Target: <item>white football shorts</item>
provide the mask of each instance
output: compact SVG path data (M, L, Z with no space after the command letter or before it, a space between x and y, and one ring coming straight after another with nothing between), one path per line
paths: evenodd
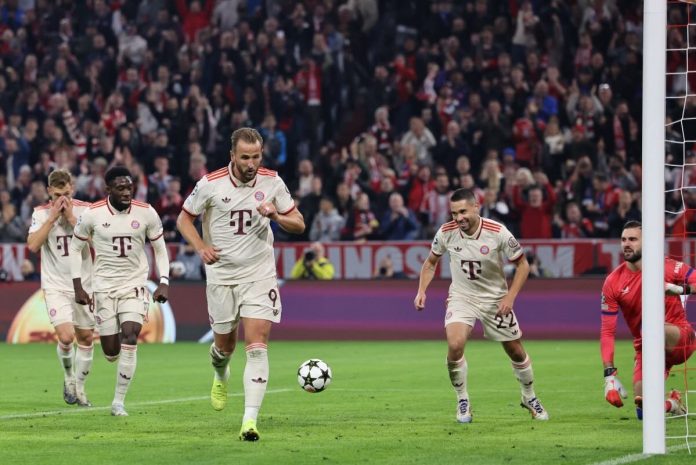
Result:
M228 334L236 328L241 318L251 318L268 320L277 324L281 319L282 307L276 278L272 277L259 281L233 285L207 284L206 289L210 326L216 334Z
M126 321L131 321L142 325L146 318L149 307L149 301L150 297L149 292L146 286L138 286L106 292L94 292L94 299L95 319L100 336L119 334L121 325Z
M51 289L43 289L44 297L48 314L51 324L55 327L61 324L70 323L76 327L82 329L94 329L95 325L95 321L94 314L90 311L89 306L79 304L75 302L74 293Z
M514 311L503 317L495 315L498 311L499 302L481 302L474 300L469 297L462 297L458 296L454 297L449 295L446 306L445 325L455 322L465 323L473 328L477 319L481 322L484 332L484 337L491 340L501 342L515 340L519 339L522 335L522 331L520 327Z

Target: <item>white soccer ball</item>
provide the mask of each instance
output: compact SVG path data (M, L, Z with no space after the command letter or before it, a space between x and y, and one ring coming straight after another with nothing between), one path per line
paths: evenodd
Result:
M321 392L330 384L332 377L332 372L330 367L324 361L317 359L309 359L301 364L298 370L298 382L301 388L308 392L313 393Z

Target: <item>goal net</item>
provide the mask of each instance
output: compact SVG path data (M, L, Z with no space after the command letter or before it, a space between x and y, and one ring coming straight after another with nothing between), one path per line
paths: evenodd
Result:
M666 74L665 99L665 191L666 255L696 268L696 0L667 0ZM682 364L674 367L665 382L665 390L677 389L682 392L682 398L689 414L666 415L666 450L687 449L692 454L696 445L696 358ZM689 305L695 306L684 297L683 302L687 310L687 316L693 325L695 319L693 308L689 313ZM647 33L643 40L651 40Z

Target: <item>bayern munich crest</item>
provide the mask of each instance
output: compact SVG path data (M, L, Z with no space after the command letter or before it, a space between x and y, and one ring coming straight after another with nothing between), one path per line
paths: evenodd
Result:
M257 201L261 201L265 198L265 194L261 191L256 191L254 195L254 196Z
M133 220L131 223L131 227L134 229L138 229L140 225L140 224L137 220Z
M481 254L486 255L490 252L489 246L483 245L480 249Z
M445 319L448 320L452 317L452 312L450 311L449 310L446 314Z
M54 308L51 308L49 312L49 313L51 317L55 317L57 312L58 311Z

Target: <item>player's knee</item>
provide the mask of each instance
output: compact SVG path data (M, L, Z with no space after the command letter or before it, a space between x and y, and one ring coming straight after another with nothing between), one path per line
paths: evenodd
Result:
M72 334L68 334L70 335L59 335L58 338L59 343L64 346L69 346L73 344L74 338Z
M464 355L464 346L462 345L458 346L454 346L454 347L450 345L448 351L448 360L453 361L461 360Z
M104 352L104 356L107 361L111 363L116 362L119 358L120 352L112 353L110 353Z
M134 333L130 333L128 334L124 334L121 340L122 344L133 345L137 345L138 335Z

